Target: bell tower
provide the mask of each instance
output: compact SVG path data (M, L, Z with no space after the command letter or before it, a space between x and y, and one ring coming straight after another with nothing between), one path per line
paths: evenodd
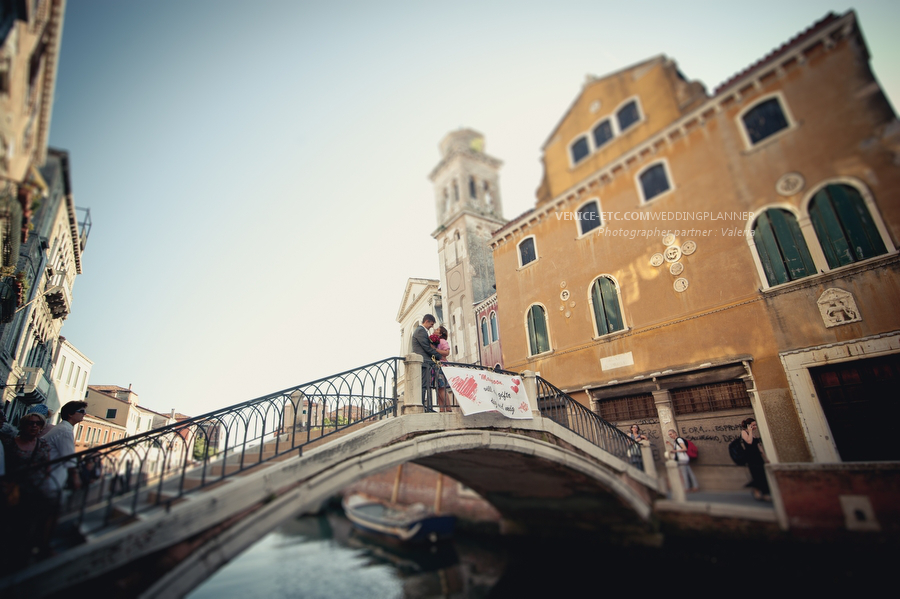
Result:
M473 307L495 293L493 261L488 242L494 232L507 222L502 215L502 202L499 184L499 170L503 162L484 153L485 144L483 135L471 129L460 129L446 135L440 144L441 160L428 176L434 187L437 228L431 235L438 241L442 300L445 318L444 326L448 329L451 348L450 361L475 363L479 360L477 323Z

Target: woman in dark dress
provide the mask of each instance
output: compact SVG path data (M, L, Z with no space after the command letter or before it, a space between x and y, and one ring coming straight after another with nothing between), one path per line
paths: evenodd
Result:
M752 488L754 497L758 500L771 501L770 490L766 476L764 466L768 461L765 455L760 438L754 435L758 427L754 418L748 418L741 422L741 435L746 451L747 463L751 476L751 481L746 485Z

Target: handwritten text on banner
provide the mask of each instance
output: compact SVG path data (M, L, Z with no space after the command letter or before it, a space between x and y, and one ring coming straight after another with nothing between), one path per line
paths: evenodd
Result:
M496 411L509 418L518 419L533 419L530 404L521 377L480 370L445 366L442 370L456 397L458 403L464 415L468 415L490 411Z

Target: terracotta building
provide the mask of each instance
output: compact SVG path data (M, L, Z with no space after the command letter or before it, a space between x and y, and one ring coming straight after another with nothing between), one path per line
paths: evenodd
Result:
M891 421L898 413L895 384L900 378L900 286L897 245L900 228L900 124L869 66L869 54L855 13L831 14L708 94L701 83L687 79L670 58L659 56L603 77L590 77L543 145L544 174L534 208L497 231L491 239L505 368L536 371L605 418L624 427L641 422L661 460L668 428L693 439L701 450L695 468L702 486L732 488L746 482L746 470L732 465L726 449L743 418L754 415L771 462L828 465L839 479L855 476L843 463L900 459L896 443L863 437L873 421ZM769 473L788 488L786 469L773 468Z

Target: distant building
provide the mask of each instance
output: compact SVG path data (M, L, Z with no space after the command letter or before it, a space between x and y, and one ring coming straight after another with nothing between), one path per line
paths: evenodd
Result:
M126 435L125 428L112 422L98 416L91 414L86 414L84 420L76 426L74 431L76 452L80 452L96 446L102 445L123 439Z
M86 400L88 414L109 424L125 431L124 438L131 437L153 430L161 429L187 418L183 415L177 415L173 409L169 414L159 413L140 406L138 396L130 387L126 388L114 385L89 385ZM170 435L157 437L150 446L145 446L143 451L131 451L127 457L132 461L131 470L134 474L140 472L150 477L162 475L180 467L193 459L195 440L191 435L183 431L173 431ZM122 471L122 463L118 467ZM217 430L217 426L210 429Z
M706 488L743 484L747 473L730 465L727 447L743 417L755 416L771 462L829 463L900 459L900 445L871 435L871 422L891 422L898 413L894 380L900 380L900 282L897 247L900 225L900 125L868 63L869 53L854 13L828 16L708 94L700 83L686 79L673 60L661 55L603 77L590 77L543 145L544 176L534 208L495 233L492 239L504 363L508 369L536 371L605 418L626 427L637 421L649 432L659 458L668 428L694 439L701 451L695 470Z
M54 399L48 400L48 404L54 412L58 412L59 407L71 401L82 401L86 396L93 362L72 345L65 337L60 336L56 354L51 369L52 375L51 379L53 393L51 394Z
M503 368L503 361L499 335L499 309L496 292L474 307L476 321L479 323L479 364L494 368Z
M404 357L411 353L411 342L413 333L421 324L422 319L425 314L432 314L437 320L437 324L443 324L443 311L439 280L420 278L409 278L406 285L396 319L400 326L400 346L398 355ZM399 397L403 395L405 372L404 364L399 365L397 388Z

